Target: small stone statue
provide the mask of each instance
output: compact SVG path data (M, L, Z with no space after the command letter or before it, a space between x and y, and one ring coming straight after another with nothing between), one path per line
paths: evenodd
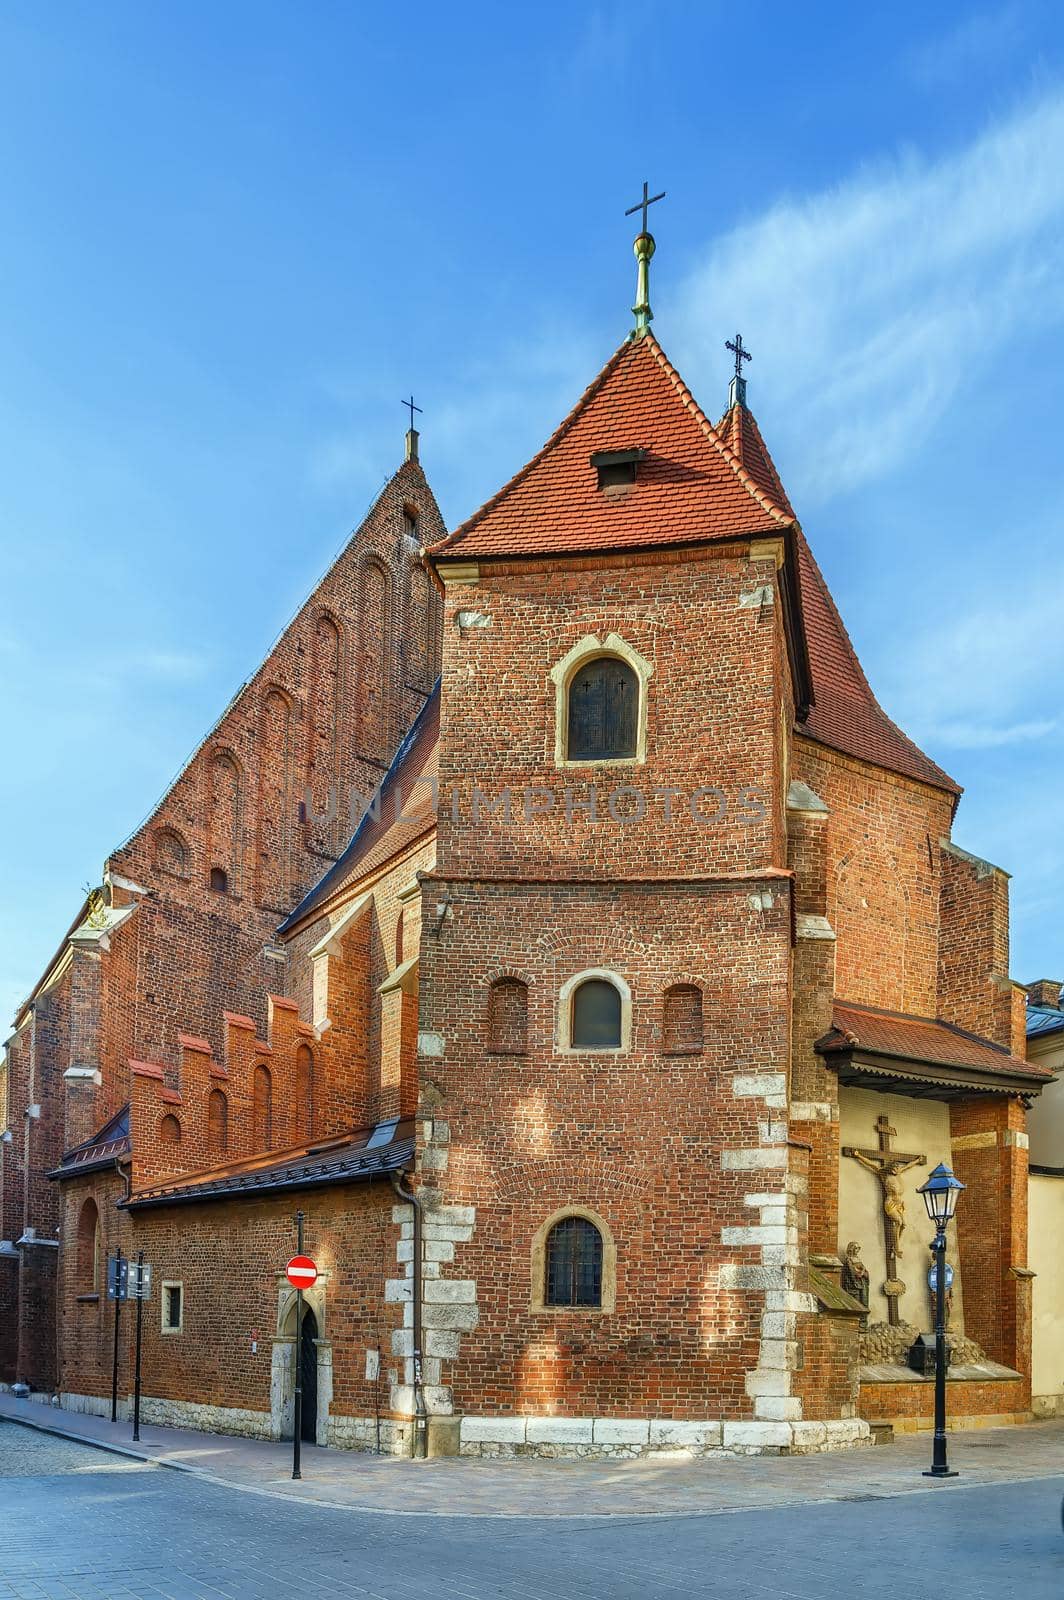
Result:
M841 1285L846 1292L864 1306L866 1312L860 1323L862 1330L867 1327L870 1289L870 1279L868 1269L860 1258L860 1244L856 1241L851 1241L847 1246L842 1262Z

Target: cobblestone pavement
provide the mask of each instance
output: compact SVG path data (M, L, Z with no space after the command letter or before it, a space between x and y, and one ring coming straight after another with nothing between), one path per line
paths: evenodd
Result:
M135 1449L159 1464L192 1468L247 1490L302 1501L399 1515L493 1517L528 1515L559 1517L701 1514L712 1511L789 1505L864 1495L901 1495L951 1492L955 1486L1050 1477L1064 1472L1064 1422L951 1434L950 1457L963 1476L946 1485L930 1483L921 1475L932 1450L928 1435L902 1437L894 1445L794 1458L716 1458L699 1461L556 1462L525 1459L494 1463L466 1459L419 1462L304 1446L302 1482L291 1481L291 1445L145 1426L140 1447L132 1446L130 1424L74 1414L0 1394L0 1414L79 1434L94 1442Z
M849 1500L711 1514L638 1518L585 1516L549 1521L530 1515L498 1519L441 1516L427 1521L271 1499L196 1476L104 1454L97 1449L0 1423L0 1600L272 1600L283 1594L377 1600L556 1600L673 1600L682 1595L736 1600L832 1600L841 1589L867 1600L936 1596L936 1600L1059 1600L1064 1591L1064 1544L1059 1513L1064 1477L943 1487L894 1499L861 1494Z

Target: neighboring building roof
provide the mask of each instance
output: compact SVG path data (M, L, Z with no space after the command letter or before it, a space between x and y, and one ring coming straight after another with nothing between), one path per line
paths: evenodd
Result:
M342 887L377 870L433 828L435 817L435 782L438 776L438 749L440 726L440 687L439 680L397 752L378 790L379 804L363 816L346 849L280 925L278 932L287 933Z
M1064 1030L1064 1010L1057 1008L1028 1005L1026 1033L1028 1038L1042 1037Z
M947 1022L835 1000L833 1007L832 1028L816 1042L815 1048L835 1065L834 1057L844 1061L844 1080L853 1083L876 1077L906 1078L937 1088L994 1088L1025 1092L1040 1088L1052 1079L1053 1073L1013 1055L1009 1050ZM902 1071L888 1063L908 1064L919 1069L915 1072Z
M115 1161L130 1154L130 1109L128 1103L87 1140L67 1151L63 1156L59 1166L47 1175L51 1178L63 1179L112 1166Z
M280 1152L271 1152L198 1174L185 1176L138 1190L119 1205L133 1209L241 1198L375 1180L411 1165L415 1142L412 1122L391 1122Z
M745 536L778 534L793 522L793 513L756 482L715 431L651 333L634 342L623 343L538 454L460 527L428 550L433 558L471 559L568 552L583 553L700 543ZM599 489L592 453L631 448L645 450L635 483L613 493Z

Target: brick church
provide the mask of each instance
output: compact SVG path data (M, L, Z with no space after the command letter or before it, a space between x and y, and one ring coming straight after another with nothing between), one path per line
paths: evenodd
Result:
M959 787L890 720L876 701L749 407L739 346L727 409L712 423L652 335L646 281L653 240L641 233L636 325L539 453L457 530L445 531L410 431L406 457L346 549L142 827L112 855L14 1024L0 1094L0 1376L81 1411L110 1409L113 1325L107 1258L142 1251L155 1276L144 1320L144 1419L277 1439L291 1434L297 1364L308 1440L363 1449L494 1456L805 1451L867 1443L873 1427L926 1425L932 1386L907 1364L910 1346L928 1327L928 1226L916 1186L943 1159L966 1184L953 1235L951 1416L1022 1420L1031 1407L1026 1109L1051 1074L1024 1060L1025 994L1008 976L1008 875L951 842ZM299 1211L319 1273L300 1322L285 1270ZM133 1387L128 1315L119 1348L121 1404Z

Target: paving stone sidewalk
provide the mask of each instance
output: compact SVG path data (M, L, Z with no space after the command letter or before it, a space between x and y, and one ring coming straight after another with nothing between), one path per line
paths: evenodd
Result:
M614 1516L684 1516L835 1501L870 1500L922 1493L944 1494L955 1488L1047 1478L1064 1472L1064 1421L950 1434L950 1457L959 1477L936 1483L923 1476L932 1444L928 1435L907 1436L890 1445L804 1457L765 1457L687 1461L511 1461L441 1460L418 1462L303 1445L303 1480L291 1481L292 1445L143 1425L139 1446L131 1442L131 1424L79 1415L0 1393L0 1417L150 1462L207 1476L244 1491L334 1507L402 1516L572 1518Z

